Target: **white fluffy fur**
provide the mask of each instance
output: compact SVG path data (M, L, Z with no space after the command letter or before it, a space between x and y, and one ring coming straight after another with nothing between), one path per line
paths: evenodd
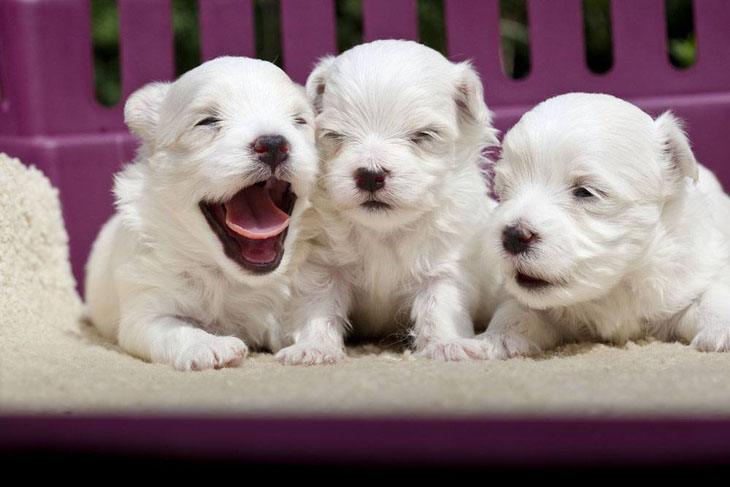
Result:
M115 185L118 213L106 224L95 243L87 268L86 294L89 318L103 334L117 339L123 349L146 360L170 364L182 371L236 365L245 357L247 345L277 350L282 344L279 314L288 296L288 275L305 250L297 243L300 217L309 205L308 197L315 180L318 163L314 145L313 112L303 92L277 66L258 60L231 57L212 60L189 72L173 83L153 83L132 94L124 109L127 126L144 141L136 160L116 177ZM281 134L290 142L290 160L277 168L277 177L289 181L298 197L285 243L283 260L276 270L263 276L249 273L225 255L221 244L209 226L198 205L200 201L225 201L242 188L272 174L270 168L256 161L248 146L256 137L266 134ZM216 126L196 126L197 122L211 116L222 119ZM306 125L294 123L297 116L305 119Z
M324 170L313 198L315 227L320 231L310 239L315 249L295 282L294 301L288 325L295 344L279 352L278 359L285 364L315 364L335 362L344 356L344 336L349 332L364 338L380 338L395 333L410 334L415 349L428 357L450 360L483 358L482 346L474 337L474 319L484 327L492 310L494 281L479 266L481 232L495 203L489 199L482 171L483 149L497 142L478 76L468 63L453 64L432 49L408 41L378 41L353 48L339 56L322 59L307 81L307 92L318 113L316 124ZM391 205L389 210L372 210L359 206L370 196L357 188L354 175L358 168L389 170L385 186L375 197Z
M679 121L669 112L653 120L634 105L607 95L574 93L551 98L527 113L504 138L502 157L495 167L495 189L501 201L494 214L488 238L492 255L498 259L510 298L500 305L483 337L489 357L503 358L547 350L565 341L598 340L620 343L649 334L664 340L683 340L704 351L729 351L730 347L730 202L714 175L695 160ZM515 256L504 251L502 244L504 228L518 223L536 235L529 251ZM517 283L518 272L550 282L547 288L528 289ZM582 186L595 196L579 197L573 192Z

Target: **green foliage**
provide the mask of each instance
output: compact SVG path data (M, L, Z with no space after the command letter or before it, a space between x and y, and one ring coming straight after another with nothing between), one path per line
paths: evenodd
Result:
M443 0L418 0L419 41L424 44L440 52L445 55L447 54L446 35L444 20L444 9Z
M673 65L680 68L686 68L691 66L696 61L696 41L694 35L690 35L683 39L670 39L670 59Z
M610 0L583 0L583 14L586 57L588 66L590 70L596 73L604 73L610 70L613 64L613 52L611 44L611 25L610 4Z
M199 65L201 61L199 33L199 26L197 16L197 0L172 0L172 14L174 38L175 68L177 76Z
M362 0L336 0L335 4L337 21L337 43L339 52L343 52L363 42L362 7Z
M503 73L510 78L519 79L528 75L530 70L530 56L529 33L526 0L499 0L500 20L501 60Z
M279 0L254 0L254 12L256 36L256 51L259 58L273 63L282 68L283 61L281 50L280 27L280 17L279 13L280 9Z
M668 20L667 25L667 33L669 40L669 55L671 63L680 69L689 67L696 61L696 40L693 26L694 22L692 4L691 0L665 0L665 8Z
M119 65L119 48L118 44L119 34L119 29L116 0L92 0L91 5L92 35L94 50L94 61L96 96L101 103L108 106L113 105L120 101L121 93Z

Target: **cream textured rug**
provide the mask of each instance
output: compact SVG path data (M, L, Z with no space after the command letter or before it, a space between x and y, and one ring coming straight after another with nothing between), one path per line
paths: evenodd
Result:
M487 362L442 363L413 358L410 354L367 346L350 349L347 361L335 366L299 368L281 366L268 354L254 354L240 368L192 373L177 372L166 366L149 364L124 354L79 320L82 305L74 290L68 262L67 241L56 192L40 172L25 167L19 161L0 155L0 412L206 412L288 414L511 415L515 414L584 415L730 415L730 354L708 354L696 352L683 345L646 342L619 347L586 344L569 346L537 358Z

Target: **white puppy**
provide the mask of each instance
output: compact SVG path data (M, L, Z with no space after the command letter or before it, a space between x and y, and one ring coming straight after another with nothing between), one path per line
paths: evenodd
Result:
M248 345L277 349L282 345L278 314L288 296L288 268L294 266L303 250L297 242L301 214L305 211L318 168L313 126L314 113L303 92L277 66L258 60L230 57L214 59L187 73L174 83L151 83L132 95L125 106L125 123L144 142L135 161L115 178L118 213L104 226L95 244L87 268L86 294L89 318L103 334L117 339L123 349L146 360L169 364L184 371L237 365L245 356Z
M492 250L498 253L508 292L514 297L501 304L483 337L490 356L500 358L536 353L567 341L596 340L620 343L650 334L662 340L685 340L701 351L728 351L730 347L730 202L714 175L696 162L680 123L668 112L653 120L634 105L608 95L574 93L551 98L529 112L505 136L501 160L495 166L495 189L501 202L494 214L489 238Z
M414 348L429 357L451 360L483 357L483 349L474 337L473 319L481 320L483 329L491 313L490 290L481 289L494 284L476 267L481 230L495 204L488 196L481 166L484 148L497 142L478 76L468 63L453 64L434 50L413 42L390 40L361 45L338 56L323 59L309 77L306 90L318 113L316 124L324 170L313 200L322 232L313 238L314 251L295 283L292 315L288 321L295 344L279 352L278 359L285 364L333 363L344 356L344 335L349 331L362 338L382 337L410 326Z

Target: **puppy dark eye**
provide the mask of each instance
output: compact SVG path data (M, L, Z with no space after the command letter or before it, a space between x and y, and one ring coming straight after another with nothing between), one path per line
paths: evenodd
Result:
M307 123L306 119L300 116L294 119L294 122L298 125L306 125Z
M198 126L212 126L217 125L220 121L220 119L213 117L209 117L200 121L195 125Z
M595 196L591 191L583 187L578 187L573 189L572 194L577 198L590 198Z
M435 140L436 136L435 132L429 131L420 131L413 133L410 137L410 141L415 144L419 144Z

